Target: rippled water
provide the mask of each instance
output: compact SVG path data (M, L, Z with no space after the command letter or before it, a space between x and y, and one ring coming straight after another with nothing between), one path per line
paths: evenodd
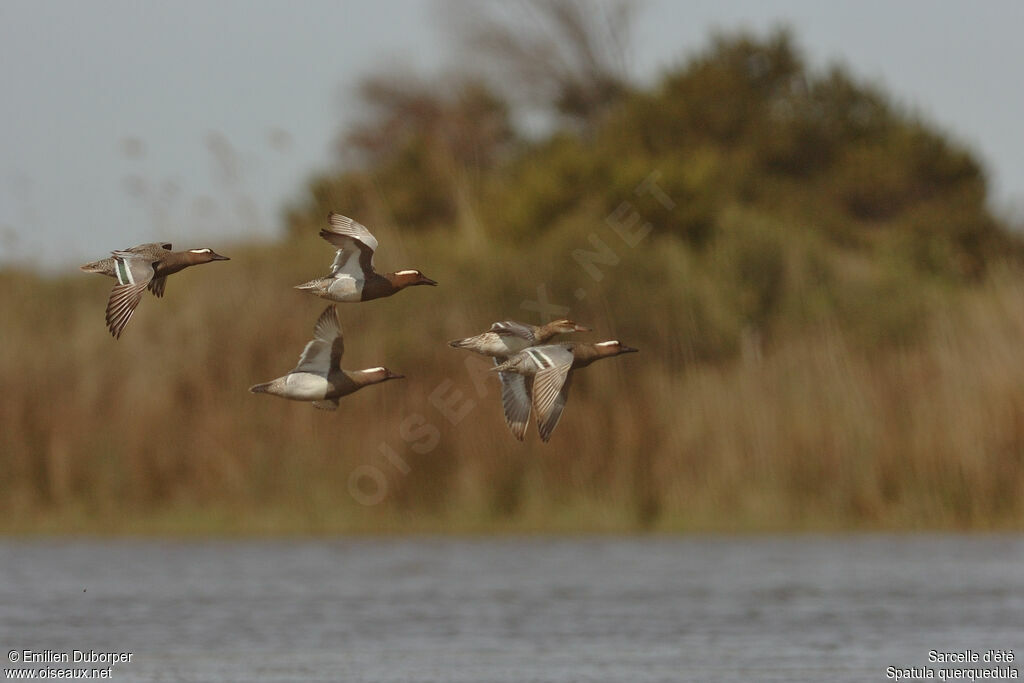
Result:
M114 666L113 681L451 681L481 683L544 681L885 681L887 667L998 666L994 664L929 664L928 651L1013 649L1017 675L1024 652L1024 536L859 537L490 539L486 540L437 538L286 541L0 541L0 647L7 651L130 651L133 661Z

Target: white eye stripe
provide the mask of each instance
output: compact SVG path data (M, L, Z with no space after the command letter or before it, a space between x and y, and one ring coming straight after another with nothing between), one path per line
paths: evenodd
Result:
M402 271L398 271L394 274L399 275L409 275L418 274L418 271L414 270L400 270Z
M601 342L594 345L600 347L605 346L611 346L618 345L621 343L617 341L604 341L606 342Z
M189 250L190 252L199 254L202 253L212 253L212 250L208 248L200 248L198 249L191 249Z

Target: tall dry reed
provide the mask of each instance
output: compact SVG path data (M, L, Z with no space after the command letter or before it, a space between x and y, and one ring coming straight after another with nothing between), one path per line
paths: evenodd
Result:
M409 377L345 397L336 414L247 392L247 387L292 368L324 303L290 288L325 267L331 253L315 236L276 248L224 249L234 260L190 270L171 279L165 300L145 299L119 342L107 336L102 315L111 280L82 274L53 279L9 271L0 274L3 333L0 337L0 527L5 531L327 532L364 530L666 530L1019 528L1024 520L1024 386L1024 274L1006 269L971 291L945 294L929 311L912 343L871 344L841 319L824 317L802 328L782 327L751 348L740 337L734 354L704 359L690 331L693 296L668 276L660 292L632 254L600 284L581 280L567 253L529 271L532 254L508 249L497 257L479 250L452 258L442 236L406 237L382 225L382 265L419 267L442 284L339 310L346 337L345 368L385 365ZM586 302L573 301L572 317L595 328L589 339L619 338L642 352L599 363L579 374L560 425L547 445L531 430L525 443L514 441L503 425L496 383L481 359L447 347L445 340L474 333L497 319L536 316L520 304L535 297L537 281L549 281L551 295L565 304L573 282L588 286ZM507 272L532 272L529 281L510 281Z

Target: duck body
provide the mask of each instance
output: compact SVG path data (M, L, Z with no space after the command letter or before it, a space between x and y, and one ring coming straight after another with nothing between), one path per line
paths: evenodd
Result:
M637 349L623 345L617 339L598 343L568 342L530 347L497 364L493 370L522 377L522 386L508 397L514 411L520 415L525 413L528 418L530 405L536 416L538 428L542 441L547 442L559 420L567 400L573 371L586 367L600 359L637 351Z
M373 261L378 242L365 226L341 214L332 213L327 217L330 227L320 230L320 236L338 248L329 275L296 286L296 288L334 302L353 303L388 297L409 286L424 285L436 286L436 282L425 276L419 271L412 269L380 274L375 270Z
M143 292L148 289L157 298L164 296L166 277L193 265L230 259L206 248L172 251L171 243L149 243L112 252L112 256L80 266L83 271L105 275L118 280L109 297L106 315L107 327L115 338L119 337L141 299Z
M529 347L544 343L559 334L590 330L570 320L562 319L540 326L532 325L515 321L504 321L494 323L487 332L471 337L450 341L449 345L455 348L462 348L503 360Z
M568 319L561 319L539 326L513 321L494 322L488 331L472 337L450 341L449 345L455 348L463 348L493 358L496 366L504 362L510 357L532 346L544 343L559 334L590 330ZM517 440L524 440L531 409L526 382L522 375L510 372L499 372L502 389L502 405L506 424Z
M340 363L344 350L344 341L334 305L327 307L318 320L314 330L314 339L307 343L296 367L287 374L270 381L250 387L251 393L265 393L295 401L313 402L314 406L322 409L333 410L337 408L339 399L372 384L404 377L383 367L352 371L341 370Z

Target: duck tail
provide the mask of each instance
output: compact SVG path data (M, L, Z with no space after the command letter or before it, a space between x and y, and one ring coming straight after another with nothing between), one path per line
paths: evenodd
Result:
M307 291L318 291L323 289L323 285L327 279L324 278L319 278L293 287L296 289Z
M85 264L80 266L80 270L91 273L98 273L102 274L113 275L113 266L111 258L107 258Z

